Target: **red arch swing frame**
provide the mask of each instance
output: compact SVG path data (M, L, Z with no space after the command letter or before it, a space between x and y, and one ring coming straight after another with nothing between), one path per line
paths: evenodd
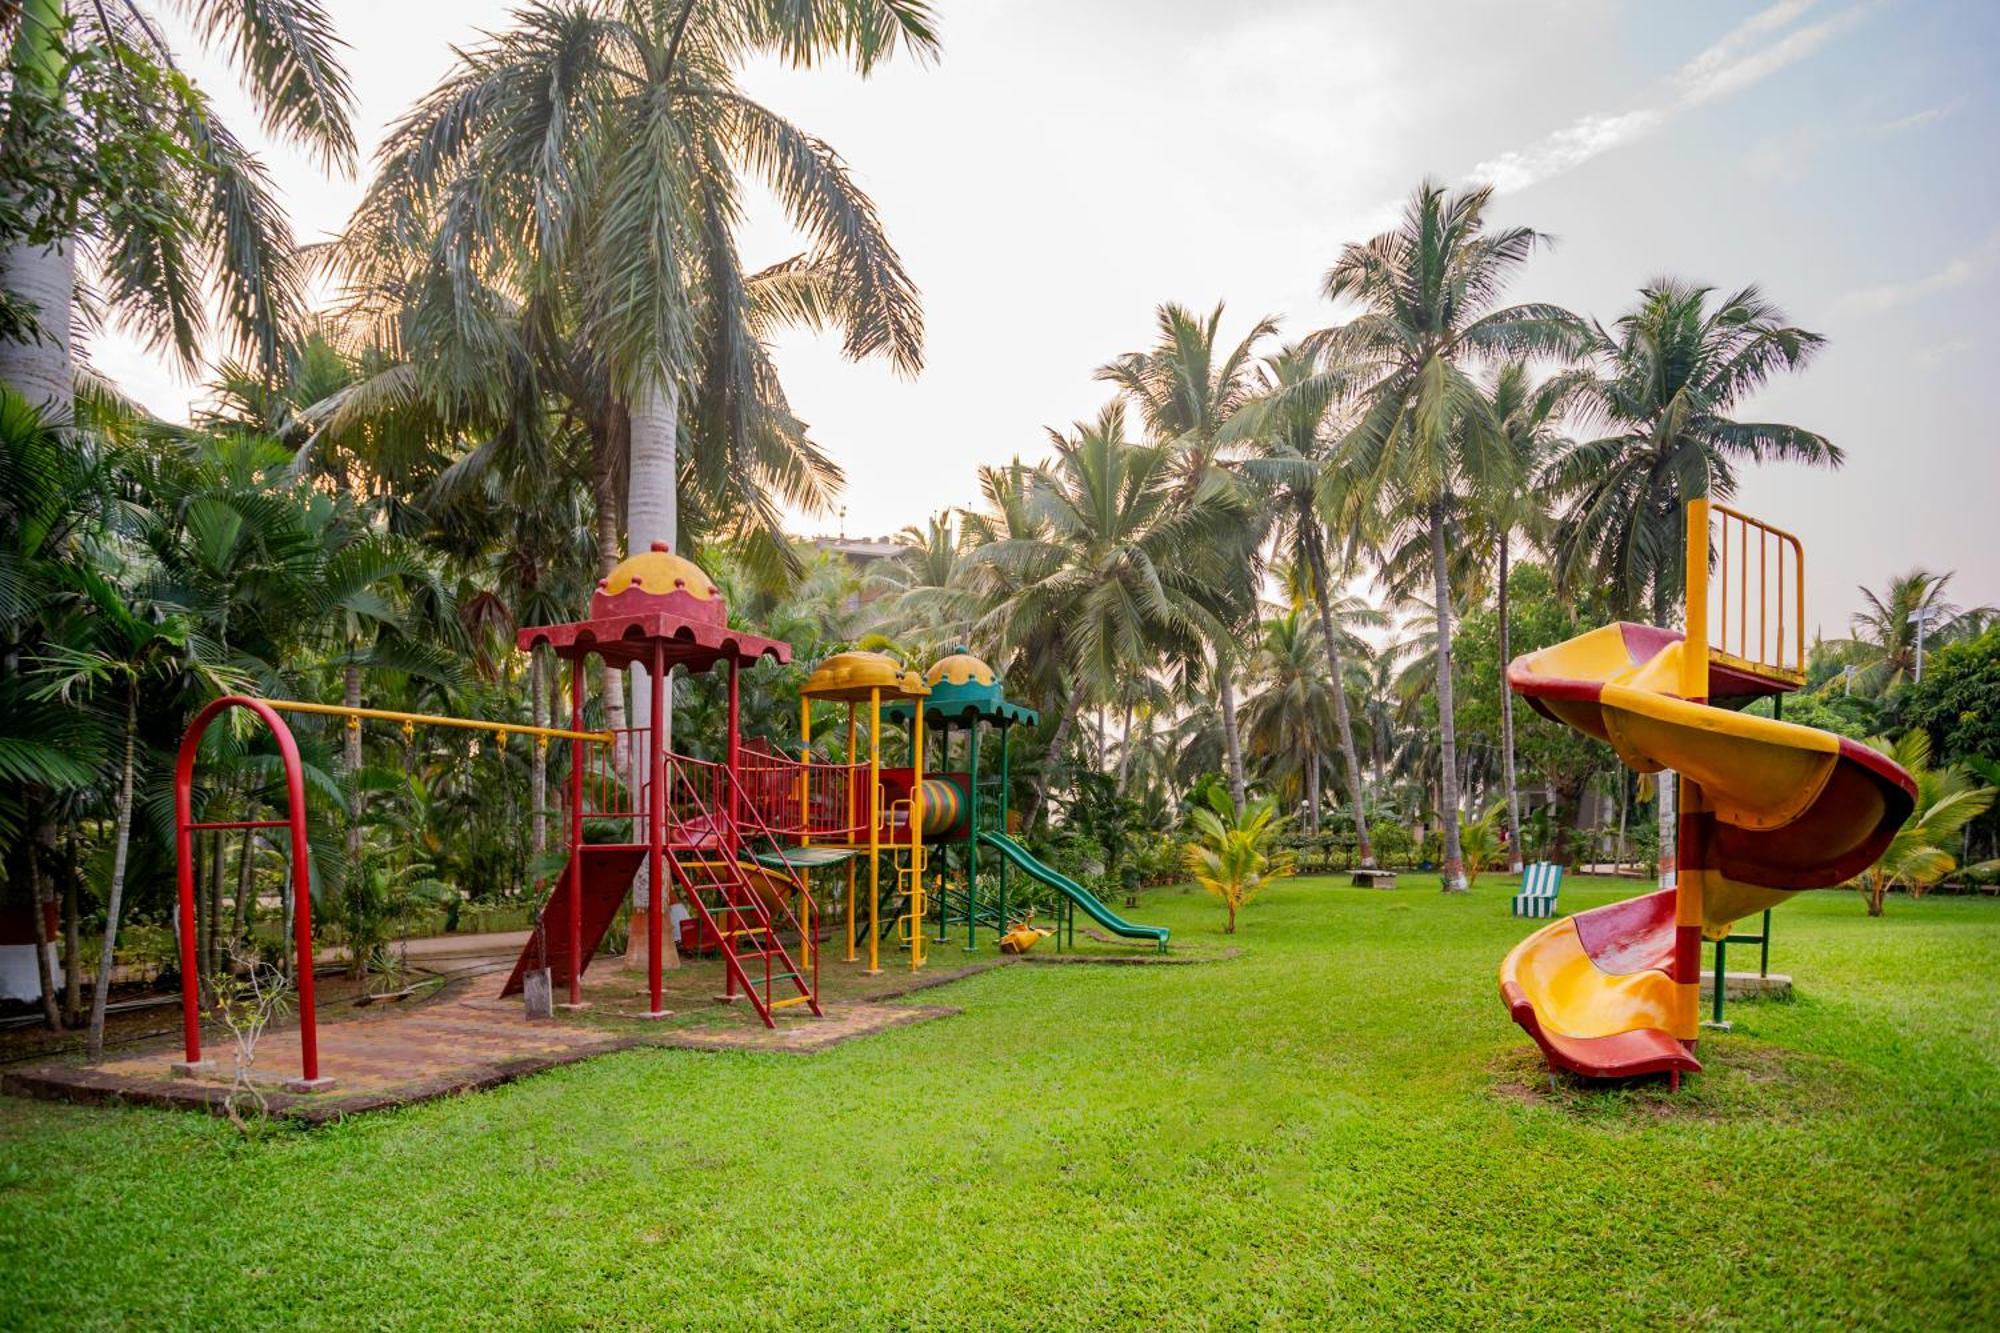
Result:
M174 783L180 955L186 1068L191 1071L203 1068L200 1031L200 988L196 960L195 877L192 835L198 831L285 828L289 830L301 1060L301 1077L287 1084L289 1091L316 1091L332 1086L332 1079L319 1076L313 970L310 877L303 768L294 736L275 710L263 700L230 694L210 702L195 717L184 736L178 752ZM285 819L196 822L192 816L193 776L200 745L211 721L232 708L246 708L268 727L277 745L284 773L287 804Z

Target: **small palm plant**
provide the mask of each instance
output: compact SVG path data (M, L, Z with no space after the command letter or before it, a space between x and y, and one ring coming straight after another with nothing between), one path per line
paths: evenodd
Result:
M1196 882L1223 901L1227 911L1225 934L1235 934L1238 910L1269 884L1294 873L1294 855L1276 844L1287 820L1278 814L1275 801L1268 797L1249 802L1238 814L1227 788L1218 784L1207 791L1208 804L1189 811L1195 836L1186 851L1185 865Z
M1506 854L1501 833L1500 818L1506 807L1504 798L1495 803L1477 819L1460 818L1460 840L1467 885L1471 888L1485 869L1500 864Z
M1869 916L1882 916L1887 892L1900 887L1916 898L1959 865L1954 849L1964 827L1991 808L1998 793L1993 786L1982 784L1974 772L1959 763L1936 769L1931 764L1932 747L1928 733L1914 729L1893 742L1888 737L1872 737L1868 744L1893 758L1917 782L1916 806L1878 861L1851 882L1865 895Z

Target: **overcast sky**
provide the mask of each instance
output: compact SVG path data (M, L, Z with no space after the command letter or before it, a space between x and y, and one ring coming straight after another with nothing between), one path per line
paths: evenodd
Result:
M973 499L976 465L1047 454L1044 429L1092 414L1108 395L1092 368L1147 343L1157 303L1228 304L1227 332L1272 313L1293 336L1329 322L1315 287L1342 243L1380 231L1421 176L1496 182L1498 218L1554 233L1558 247L1533 261L1509 296L1553 301L1610 320L1646 278L1669 272L1727 289L1753 282L1831 344L1809 371L1773 385L1747 411L1827 433L1849 456L1838 474L1775 466L1749 475L1739 503L1803 536L1808 552L1810 620L1841 635L1857 592L1913 565L1956 570L1959 601L2000 604L2000 450L1993 408L2000 326L2000 155L1995 148L2000 6L1987 0L1780 0L1776 3L1525 0L1332 4L1109 0L939 0L944 56L930 67L901 63L864 82L844 72L749 71L749 88L843 153L875 200L926 300L928 368L914 381L842 360L833 341L787 336L776 353L793 404L848 474L846 531L875 536ZM506 23L507 5L466 0L328 0L350 52L364 148L450 65L450 48ZM337 231L363 182L325 178L303 155L267 144L266 157L304 240ZM94 360L157 411L182 417L197 390L129 341L107 336ZM254 141L255 124L224 69L183 42L189 68ZM744 245L753 264L793 252L783 229L760 217Z

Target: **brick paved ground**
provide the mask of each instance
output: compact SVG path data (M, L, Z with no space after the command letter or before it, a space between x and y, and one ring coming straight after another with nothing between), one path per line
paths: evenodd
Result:
M331 1020L323 1015L317 1031L321 1073L336 1080L332 1090L304 1095L285 1092L281 1085L300 1074L300 1049L296 1029L269 1032L258 1045L255 1079L274 1113L312 1122L478 1089L593 1055L645 1045L698 1049L747 1049L810 1052L885 1029L957 1012L937 1006L897 1006L857 1000L826 1002L824 1018L798 1008L785 1010L776 1029L765 1029L747 1005L720 1006L708 997L720 988L709 967L691 966L672 974L673 1020L648 1022L632 1016L643 1007L643 980L601 958L586 976L589 1011L530 1021L519 997L500 998L504 969L455 983L437 1000L375 1005ZM232 1050L225 1032L206 1035L204 1053L218 1063L218 1077L175 1078L169 1066L182 1055L178 1047L135 1049L94 1067L64 1062L6 1072L0 1088L21 1095L86 1102L122 1101L218 1110L230 1077Z

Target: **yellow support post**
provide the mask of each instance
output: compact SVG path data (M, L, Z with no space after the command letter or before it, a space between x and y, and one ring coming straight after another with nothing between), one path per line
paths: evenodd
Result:
M869 975L879 974L879 922L880 835L882 818L880 780L881 756L881 689L877 687L870 690L871 706L869 808L870 913L869 918Z
M810 755L812 716L812 705L810 697L802 696L800 702L801 713L800 722L801 747L799 789L801 827L800 846L810 844Z
M1709 501L1706 497L1688 501L1686 516L1686 541L1684 583L1684 634L1681 664L1681 694L1686 700L1706 702L1708 696L1709 640Z

